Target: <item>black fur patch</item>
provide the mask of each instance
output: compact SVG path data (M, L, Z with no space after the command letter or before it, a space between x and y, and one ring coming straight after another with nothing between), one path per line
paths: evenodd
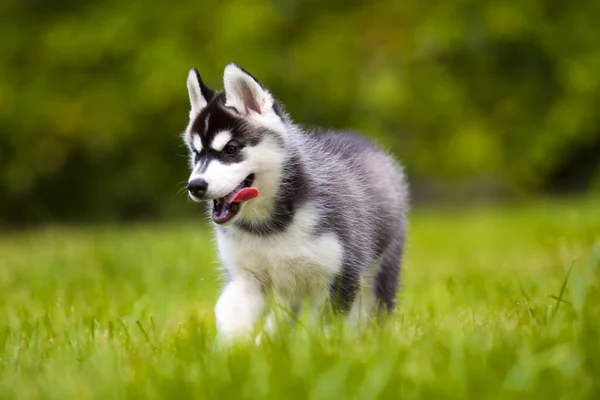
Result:
M224 106L225 98L225 94L222 92L216 94L203 110L198 114L193 123L190 130L189 145L191 151L195 152L193 145L193 139L194 135L199 136L203 147L198 155L196 162L200 162L204 165L200 171L204 170L212 160L217 160L224 164L238 163L244 160L242 149L247 146L256 146L260 141L260 135L247 128L243 119L234 112L229 110ZM229 131L232 137L231 141L237 145L240 151L232 155L227 154L223 151L216 151L210 147L213 140L217 134L224 131Z
M331 303L332 309L335 312L347 313L351 308L357 293L360 286L360 278L358 273L353 268L349 268L348 265L343 265L342 272L335 277L329 288L330 294L329 298Z
M206 101L206 102L210 102L214 97L215 96L215 92L207 87L204 83L197 69L196 68L192 68L194 72L200 87L202 96L203 96Z

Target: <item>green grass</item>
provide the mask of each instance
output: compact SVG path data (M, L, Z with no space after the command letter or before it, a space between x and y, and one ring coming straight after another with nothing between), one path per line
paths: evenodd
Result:
M74 399L97 398L274 398L345 399L392 398L591 398L600 396L600 201L591 199L457 210L417 210L413 213L403 275L401 306L391 322L354 329L335 323L329 335L301 324L274 340L263 344L226 350L216 343L212 309L218 293L219 278L210 232L200 223L91 228L49 228L27 233L6 233L0 236L0 398L15 399L38 398Z

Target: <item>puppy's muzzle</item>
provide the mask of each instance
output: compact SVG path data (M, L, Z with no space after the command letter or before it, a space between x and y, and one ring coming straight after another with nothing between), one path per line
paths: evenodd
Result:
M200 199L203 198L206 193L208 186L208 182L202 179L196 178L189 182L187 188L190 194L195 197Z

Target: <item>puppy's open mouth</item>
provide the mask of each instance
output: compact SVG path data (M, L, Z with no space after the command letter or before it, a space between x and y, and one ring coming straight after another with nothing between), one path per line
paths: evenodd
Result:
M250 200L258 196L258 189L251 187L254 180L254 174L251 174L243 181L229 194L223 197L213 200L213 205L212 218L215 223L220 224L224 224L236 215L239 211L243 202Z

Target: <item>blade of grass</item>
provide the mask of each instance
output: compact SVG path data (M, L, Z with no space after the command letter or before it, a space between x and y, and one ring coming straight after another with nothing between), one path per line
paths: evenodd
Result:
M563 297L565 293L568 283L570 275L575 264L575 260L573 260L571 264L563 281L560 292L557 298L556 299L556 304L554 310L554 314L555 316L558 311L561 303L564 302Z

